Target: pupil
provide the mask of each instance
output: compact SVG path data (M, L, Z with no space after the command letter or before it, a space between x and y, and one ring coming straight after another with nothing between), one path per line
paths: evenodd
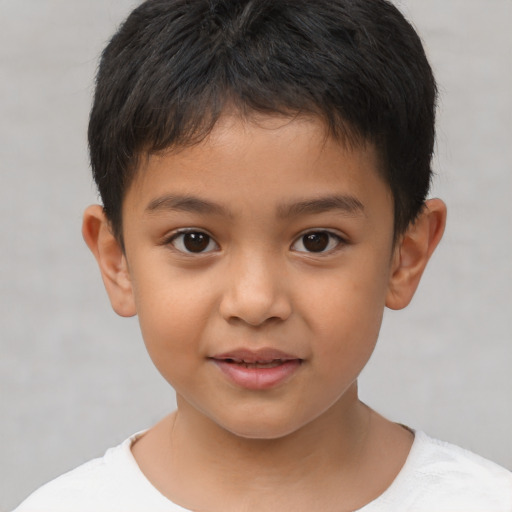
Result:
M304 246L308 251L313 252L320 252L324 251L327 247L329 242L329 236L327 233L323 233L319 232L320 233L312 233L308 234L303 237L303 242Z
M209 243L209 236L203 233L185 233L183 240L184 245L188 251L193 252L200 252L204 251L207 247Z

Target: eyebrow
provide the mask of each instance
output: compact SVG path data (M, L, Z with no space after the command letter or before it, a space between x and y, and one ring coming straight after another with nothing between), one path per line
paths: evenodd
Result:
M356 197L345 195L335 195L331 196L323 197L296 202L286 205L281 205L278 209L278 215L283 218L301 215L316 214L337 210L352 216L364 213L364 206Z
M356 197L345 195L335 195L318 198L309 199L288 204L279 205L277 209L277 215L282 218L287 218L300 215L317 214L336 210L351 216L364 213L364 206ZM203 214L215 215L232 216L224 207L216 203L190 195L173 195L169 194L153 199L144 210L149 213L156 213L160 211L178 211Z
M193 196L185 195L165 195L152 200L145 209L146 212L151 213L162 211L179 211L204 214L212 214L229 216L228 212L222 206L204 199Z

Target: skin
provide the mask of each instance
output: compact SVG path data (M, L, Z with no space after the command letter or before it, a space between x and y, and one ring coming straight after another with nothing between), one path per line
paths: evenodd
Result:
M442 236L447 212L441 200L429 200L420 216L394 244L393 239L393 202L388 186L377 173L378 159L371 144L350 150L328 136L318 119L263 117L249 121L226 115L203 142L193 147L147 156L123 202L124 252L114 237L99 205L89 207L84 216L83 236L97 259L114 311L123 316L138 315L144 340L154 364L177 392L178 410L148 431L132 448L137 463L153 485L174 502L196 511L356 510L379 496L393 481L405 461L412 442L411 432L382 418L357 399L357 378L373 352L385 307L401 309L410 302L428 259ZM212 356L241 348L280 350L301 360L297 369L280 384L264 390L247 389L232 382L212 360ZM205 251L188 253L183 228L208 235ZM304 234L328 233L325 251L311 252Z

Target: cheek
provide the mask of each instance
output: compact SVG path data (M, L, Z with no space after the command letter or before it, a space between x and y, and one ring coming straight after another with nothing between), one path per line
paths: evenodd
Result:
M209 288L202 285L189 277L175 275L163 276L156 276L151 273L147 274L139 280L144 286L135 286L135 294L137 309L141 331L149 353L155 365L166 379L174 372L186 372L194 362L193 356L197 357L204 351L201 342L201 337L215 303L214 299L208 292ZM200 294L197 290L203 290Z
M386 274L378 271L379 266L373 263L373 267L363 263L360 267L356 266L338 271L335 276L331 275L321 279L317 278L310 283L309 293L303 297L303 302L309 306L302 309L308 313L306 319L318 337L316 353L326 361L332 360L334 364L364 366L372 352L378 337L383 315L386 292ZM372 272L372 268L377 270Z

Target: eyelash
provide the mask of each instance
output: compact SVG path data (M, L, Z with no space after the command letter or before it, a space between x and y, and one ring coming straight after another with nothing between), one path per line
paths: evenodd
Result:
M294 242L291 247L292 250L299 252L310 254L316 254L321 255L334 252L340 249L340 246L348 244L344 238L337 234L327 230L311 230L300 235ZM312 237L316 235L320 235L327 238L327 248L316 251L314 250L307 250L304 243L307 236L308 237ZM295 247L300 243L306 250L300 250ZM310 242L315 243L315 239L310 238ZM324 239L319 242L325 242L326 240Z
M207 233L198 229L189 228L191 229L187 229L181 230L172 234L169 238L165 240L165 244L171 245L179 252L186 254L207 254L214 251L219 249L218 245L211 236ZM205 249L210 249L208 250L193 251L186 248L184 238L187 235L199 235L204 237L208 240ZM181 244L181 247L177 246Z
M300 235L292 244L290 248L295 252L311 254L322 254L331 253L340 249L340 245L346 245L346 240L337 234L327 230L310 230ZM206 254L218 250L219 246L209 234L199 229L190 228L176 232L163 242L167 245L171 245L179 252L185 254ZM184 237L187 235L198 235L198 239L196 240L198 251L190 250L190 247L186 248ZM306 237L310 237L309 243L318 244L319 250L308 250L305 245ZM304 250L297 248L298 244L302 244ZM326 247L322 248L323 243L327 243ZM318 236L316 240L312 237ZM200 237L204 237L201 241Z

